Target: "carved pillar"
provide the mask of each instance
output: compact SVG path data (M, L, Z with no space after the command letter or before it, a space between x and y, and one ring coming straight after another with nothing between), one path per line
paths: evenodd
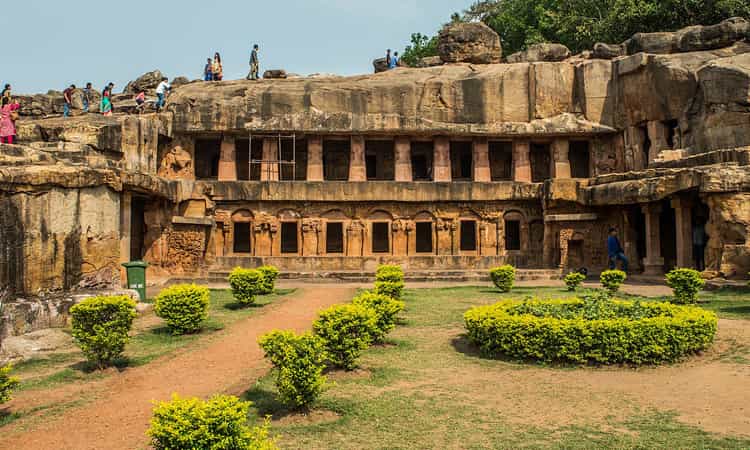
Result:
M532 182L530 158L530 143L527 141L513 141L513 157L514 177L514 181L528 183Z
M560 232L559 244L560 250L560 258L559 267L561 270L565 270L569 268L569 244L574 234L574 229L561 229Z
M660 222L661 204L648 204L642 206L642 210L645 216L646 226L646 257L644 261L644 274L651 275L659 275L663 273L664 260L661 254L660 229Z
M474 172L473 177L473 181L478 182L491 182L491 177L489 156L488 149L488 140L485 138L476 138L473 142L473 168Z
M399 182L409 182L413 181L412 175L411 154L411 140L407 137L396 137L394 145L395 173L395 181Z
M451 229L452 221L449 219L438 218L435 225L436 233L436 241L435 243L436 255L448 255L452 254L452 233Z
M278 140L274 138L265 138L263 141L261 170L260 179L262 181L279 181L279 169Z
M544 222L543 249L543 264L545 268L552 268L556 266L554 259L555 249L555 227L553 223L549 222Z
M391 225L392 231L392 256L405 256L409 254L408 247L409 244L408 239L408 233L411 227L412 230L414 225L405 220L400 219L398 220L394 220Z
M236 153L235 140L231 137L224 136L221 143L220 152L220 157L218 171L218 181L237 181Z
M131 234L132 198L132 194L129 192L124 192L121 194L120 213L120 262L122 263L131 261L131 257L130 253L131 249ZM124 269L121 269L121 276L123 284L126 281Z
M366 173L365 148L365 137L356 135L351 137L350 154L349 175L348 180L351 182L359 182L367 180Z
M675 209L676 227L676 263L678 268L689 268L693 266L694 262L693 256L692 235L692 203L684 199L676 198L671 201L671 206Z
M303 219L301 226L302 241L301 250L301 256L311 256L319 254L319 248L320 234L322 227L320 220L310 219Z
M318 182L324 180L323 167L323 142L321 136L312 136L308 138L308 150L307 173L307 181Z
M364 256L364 248L366 237L366 226L359 220L352 220L346 228L346 256Z
M451 173L450 148L450 140L446 137L437 137L434 141L434 182L449 182L452 180Z
M553 140L551 147L552 159L553 163L552 167L553 169L552 178L561 179L567 179L571 178L571 171L569 157L569 141L566 139L558 138Z

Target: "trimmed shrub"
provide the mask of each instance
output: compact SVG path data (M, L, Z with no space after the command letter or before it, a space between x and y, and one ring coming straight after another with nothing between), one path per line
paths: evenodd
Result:
M99 296L84 300L70 309L72 320L72 334L87 359L101 368L106 367L122 354L129 339L128 333L137 314L135 301L126 296Z
M241 304L246 305L252 305L255 301L255 296L264 290L265 279L263 273L255 269L245 269L238 267L233 269L228 278L229 283L231 287L234 298Z
M515 358L580 363L591 362L605 364L621 363L650 364L674 361L685 355L706 349L713 341L717 326L716 314L696 307L682 306L665 303L646 303L612 300L605 296L594 296L584 299L507 301L493 305L474 308L465 313L464 318L470 340L479 346L484 355L494 357L502 355Z
M364 292L353 299L352 304L362 306L369 308L375 312L376 318L377 333L374 337L374 342L381 342L386 335L395 328L396 321L396 317L405 307L405 303L389 296L370 292Z
M503 266L497 267L490 270L490 276L493 283L501 292L510 292L513 286L515 279L515 268L510 265L505 265Z
M374 337L378 336L377 318L375 312L369 308L363 306L351 304L335 305L319 313L319 317L313 324L314 333L321 337L328 354L328 358L335 366L350 370L354 368L360 355L372 342Z
M673 270L666 274L667 285L673 290L674 296L673 303L682 304L688 304L695 303L699 292L705 285L705 281L697 270L684 268L679 268Z
M275 287L275 282L281 272L274 266L268 265L264 265L256 269L262 274L262 281L258 295L264 295L273 294Z
M0 405L10 400L12 392L19 383L18 377L9 376L12 370L12 365L8 365L4 367L0 367Z
M319 337L308 333L301 335L296 335L290 331L280 331L276 330L261 337L259 343L266 356L276 369L276 385L282 400L285 404L295 407L306 407L313 404L325 387L326 378L322 375L325 365L326 355L323 342Z
M374 291L376 294L383 295L390 297L394 299L401 299L405 285L403 281L376 281L374 284Z
M395 265L382 265L377 268L376 274L376 281L385 282L404 282L404 274L403 270L401 266Z
M247 415L252 402L244 402L233 396L217 395L206 401L195 398L181 398L175 393L171 401L156 403L148 432L151 439L151 445L157 450L180 449L200 449L223 450L249 449L256 450L277 450L274 440L269 437L269 424L267 420L262 426L254 427L247 426Z
M578 272L571 272L564 277L564 281L567 287L568 291L576 291L582 282L586 279L586 275Z
M610 295L614 295L618 292L620 287L624 282L627 278L626 273L620 270L608 270L602 272L600 276L600 281L602 285L607 291Z
M177 335L196 332L200 330L202 322L208 317L208 310L210 302L210 293L208 287L186 284L170 286L161 291L155 300L154 310L157 316L161 318L166 322L173 334Z

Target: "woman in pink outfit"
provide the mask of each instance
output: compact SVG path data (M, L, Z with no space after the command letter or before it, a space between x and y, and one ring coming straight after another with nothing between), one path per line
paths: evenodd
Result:
M16 129L14 121L14 116L16 116L20 106L17 102L11 103L10 97L2 97L2 107L0 117L0 143L4 143L13 144L16 133Z

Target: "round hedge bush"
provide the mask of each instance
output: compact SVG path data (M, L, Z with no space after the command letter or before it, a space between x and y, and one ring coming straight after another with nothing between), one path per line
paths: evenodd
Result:
M497 267L490 270L490 277L494 285L503 293L510 292L514 284L516 271L514 267L510 265L505 265L503 266Z
M129 332L137 315L135 302L127 296L97 296L83 301L70 308L72 334L87 359L101 368L108 366L121 356L129 339Z
M175 335L197 332L201 327L202 322L208 317L208 310L210 302L210 293L207 287L195 285L183 284L169 287L161 291L155 300L154 310L157 316L164 320Z
M264 295L273 294L275 287L275 282L278 277L280 273L279 269L274 266L270 265L265 265L257 268L257 270L261 273L262 277L262 281L258 293L260 295Z
M257 295L267 289L267 280L262 271L255 269L246 269L238 267L233 269L228 278L229 283L234 297L241 305L250 305L254 303Z
M374 337L374 342L381 342L387 334L395 328L397 316L405 307L405 303L392 297L367 291L359 295L352 300L352 304L366 307L372 309L375 313L377 318L376 323L378 332Z
M477 345L485 356L492 357L502 356L551 362L615 364L619 363L650 364L675 361L686 355L706 349L713 341L717 326L717 318L714 313L695 307L674 305L669 303L645 303L604 299L600 295L584 299L505 301L489 306L476 307L466 312L464 318L470 340Z
M673 303L683 304L696 303L698 298L698 294L705 285L705 281L697 270L686 268L677 268L666 274L667 285L673 290L674 296Z

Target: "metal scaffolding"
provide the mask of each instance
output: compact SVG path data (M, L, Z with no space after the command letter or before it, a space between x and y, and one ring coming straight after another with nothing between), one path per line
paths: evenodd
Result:
M296 134L289 135L277 134L255 134L251 131L249 135L248 155L249 163L248 169L250 174L254 173L252 170L254 165L259 165L260 179L271 180L273 172L278 172L278 181L296 181ZM262 144L266 139L277 139L276 159L264 159L263 148L261 144L261 159L252 159L253 139L260 139ZM284 140L291 140L292 144L292 156L291 160L287 160L283 159L282 144ZM291 179L284 180L282 167L291 166ZM262 175L264 168L267 173L264 179Z

